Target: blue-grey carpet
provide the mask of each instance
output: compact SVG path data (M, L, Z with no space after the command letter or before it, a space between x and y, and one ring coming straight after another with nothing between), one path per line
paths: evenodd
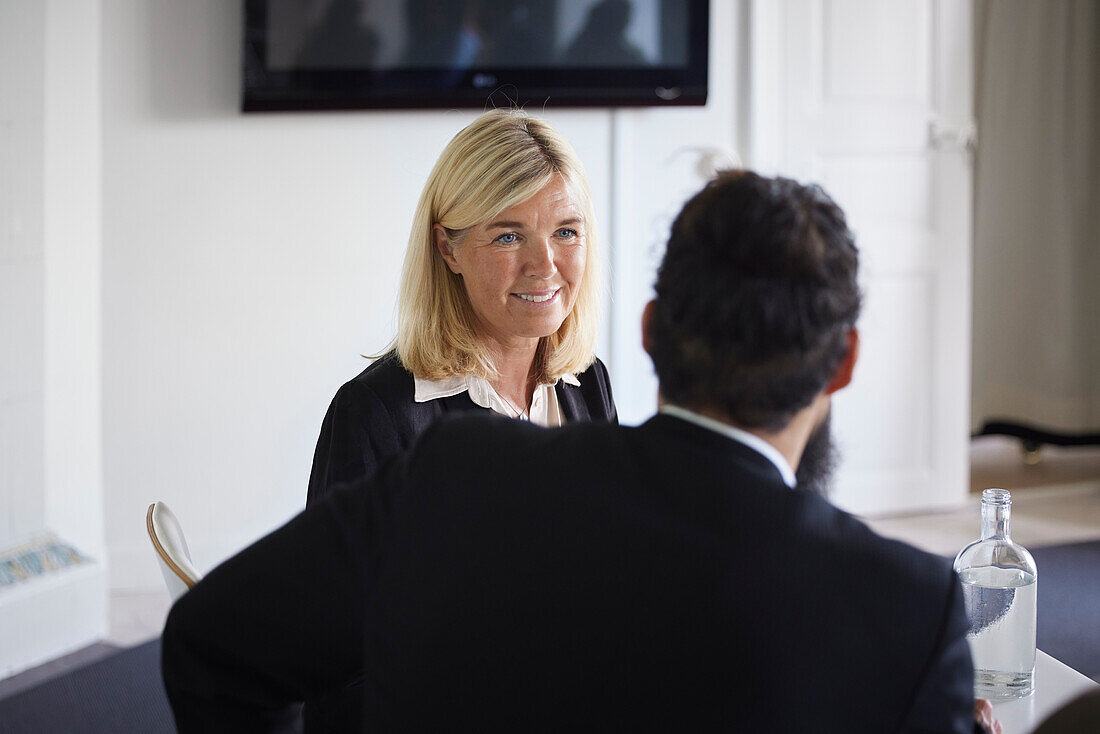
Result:
M14 675L0 680L0 700L29 689L100 660L116 654L124 648L113 644L97 642Z
M161 680L160 667L160 638L126 650L0 700L0 734L99 734L114 733L171 734L175 728Z
M1036 563L1038 576L1037 625L1037 647L1094 680L1100 678L1100 541L1064 545L1030 548Z

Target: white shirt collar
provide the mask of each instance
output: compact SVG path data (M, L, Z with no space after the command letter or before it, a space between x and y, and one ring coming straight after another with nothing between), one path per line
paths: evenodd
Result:
M492 408L491 395L495 394L488 381L483 378L472 375L456 375L436 381L414 377L414 402L421 403L444 397L449 397L469 390L471 400L482 408ZM580 386L580 382L575 375L567 373L560 378L563 382L575 386ZM557 385L555 380L550 386Z
M679 406L668 404L660 406L659 412L673 416L716 432L733 439L756 451L772 462L779 472L785 484L789 487L794 488L797 482L795 474L787 460L774 446L758 436L744 430L699 414Z

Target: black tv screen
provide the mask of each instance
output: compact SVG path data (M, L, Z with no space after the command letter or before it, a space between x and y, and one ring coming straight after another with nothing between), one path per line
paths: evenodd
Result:
M703 105L707 98L708 0L244 0L243 107L245 111L439 107Z

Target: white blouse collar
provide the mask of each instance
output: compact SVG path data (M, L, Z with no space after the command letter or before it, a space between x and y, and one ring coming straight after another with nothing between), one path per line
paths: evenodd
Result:
M427 402L436 399L456 395L468 390L471 400L482 408L492 408L491 397L495 392L487 380L476 375L457 375L435 381L414 377L414 401L418 403ZM572 374L561 375L561 381L574 386L581 386L578 378ZM557 381L544 385L551 387L556 385Z

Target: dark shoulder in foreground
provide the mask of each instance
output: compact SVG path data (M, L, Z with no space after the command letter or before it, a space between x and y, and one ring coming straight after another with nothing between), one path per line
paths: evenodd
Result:
M571 484L602 483L600 478L615 474L634 486L660 481L659 476L669 483L699 483L699 454L690 455L693 466L683 466L671 446L659 455L654 446L640 439L635 429L602 423L576 423L552 430L491 415L464 415L441 418L421 438L414 453L445 459L440 470L453 474L467 467L472 475L481 476L485 466L539 466L543 475L567 471L575 473ZM737 481L726 490L746 501L759 510L769 506L769 521L779 522L794 544L813 561L809 564L824 569L849 569L854 582L880 582L890 587L901 584L928 591L932 598L945 595L953 578L950 560L924 551L906 543L878 535L859 519L817 495L797 490L756 488ZM432 471L434 461L417 462L423 470ZM665 472L658 469L679 466L679 470ZM715 487L722 485L721 477L715 477Z
M439 471L451 476L484 477L485 467L492 466L495 473L507 474L524 467L538 466L540 475L543 479L578 463L590 467L597 463L606 464L606 471L615 471L614 457L599 457L599 447L617 440L626 429L605 420L569 422L560 427L548 428L485 411L477 413L454 413L442 415L412 444L410 455L411 464L426 472Z
M612 435L622 427L602 422L582 422L568 423L560 427L547 428L525 421L517 420L486 411L481 413L453 414L443 416L424 433L416 444L417 450L433 450L432 447L460 444L467 447L467 452L475 452L469 456L472 464L487 457L504 453L523 453L540 450L546 441L572 442L593 433ZM483 441L481 437L492 438L491 444Z
M906 580L911 583L928 583L941 589L945 579L953 574L950 559L917 548L909 543L879 535L858 518L836 506L819 496L806 493L798 493L806 501L805 525L800 529L808 543L834 545L840 547L852 563L862 567L875 566L875 573Z

